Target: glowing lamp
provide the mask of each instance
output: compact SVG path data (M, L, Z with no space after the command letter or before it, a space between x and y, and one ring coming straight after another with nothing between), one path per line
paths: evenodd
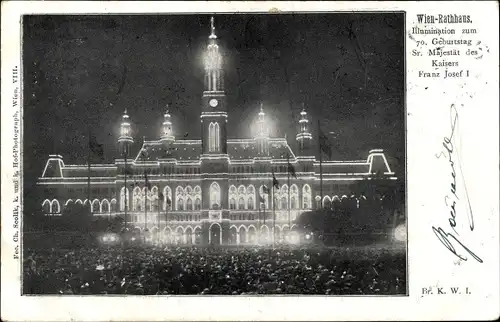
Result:
M407 238L406 227L404 224L400 224L402 225L397 226L394 231L394 239L398 241L402 242L406 241Z

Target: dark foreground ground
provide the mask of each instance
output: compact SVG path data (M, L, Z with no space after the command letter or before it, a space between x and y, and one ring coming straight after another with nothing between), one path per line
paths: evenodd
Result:
M70 243L52 248L24 245L24 272L23 289L25 294L188 294L194 295L201 294L238 295L265 294L372 295L406 295L406 257L404 247L392 245L378 245L359 247L338 247L322 248L309 246L305 248L282 246L276 249L260 247L139 247L102 247L98 246L80 247Z

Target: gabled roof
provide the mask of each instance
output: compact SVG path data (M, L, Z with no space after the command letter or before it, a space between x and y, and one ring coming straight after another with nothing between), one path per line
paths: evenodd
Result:
M165 145L160 141L145 141L135 160L138 161L157 161L160 159L192 160L198 160L201 153L201 140L176 140L170 145Z
M108 165L91 165L90 174L91 177L114 177L117 173L116 166L112 164ZM64 177L86 177L89 175L88 166L86 165L69 165L63 168L63 173Z
M72 177L70 178L81 177L89 177L89 170L88 165L65 165L63 161L62 156L58 155L50 155L42 174L42 178L65 178ZM90 177L112 177L116 176L116 166L113 164L91 164L90 171Z
M165 145L160 141L146 141L136 156L136 161L157 161L161 159L192 160L199 160L202 153L201 140L176 140L170 145ZM256 141L253 139L229 139L227 142L227 149L230 159L235 160L245 160L258 158ZM285 139L270 139L269 146L271 159L286 159L288 154L292 160L296 157Z
M269 147L271 159L287 159L288 155L290 159L291 160L295 159L295 155L291 149L287 142L285 138L281 138L277 139L270 139Z
M46 164L43 172L42 177L61 178L64 176L63 172L64 164L62 158L62 156L58 155L49 155L49 158Z
M240 139L242 140L234 139L229 139L227 143L227 151L229 155L230 159L237 160L243 160L252 159L258 156L257 151L257 147L253 139Z

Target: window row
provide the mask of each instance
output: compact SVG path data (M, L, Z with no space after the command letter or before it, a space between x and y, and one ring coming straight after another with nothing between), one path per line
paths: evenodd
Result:
M230 217L230 219L234 221L239 220L239 221L246 220L254 220L258 219L258 215L254 214L231 214Z
M316 207L320 209L320 207L329 209L333 207L340 206L344 206L356 208L361 208L367 206L374 205L372 204L383 200L383 198L378 199L367 199L364 195L357 197L353 195L349 196L345 195L340 196L335 194L332 198L331 196L328 195L324 196L321 202L321 197L317 197Z
M197 167L177 167L173 168L151 168L147 170L148 175L159 175L180 174L199 174L201 173L201 169ZM144 170L142 169L133 169L129 170L129 175L132 175L140 177L144 177ZM122 175L125 174L125 169L122 169L121 172Z
M113 212L117 211L117 203L116 199L110 199L112 200L104 199L101 200L95 199L90 202L91 212L94 213L106 213ZM45 214L50 214L61 213L63 210L58 200L56 199L51 200L45 199L42 203L42 209ZM78 205L85 206L89 205L89 200L86 199L82 201L81 199L68 199L64 204L64 208L68 209L74 205Z
M167 221L174 221L189 222L198 221L202 220L200 215L169 215L167 219ZM157 215L151 214L152 215L148 215L148 222L152 223L153 224L158 222L158 219L163 222L165 219L165 217L160 216L160 218L157 217ZM139 222L139 220L143 221L144 217L144 216L133 215L133 222Z
M136 211L143 211L147 206L149 210L156 211L159 207L163 210L172 209L173 201L175 200L175 210L200 210L202 206L202 195L200 186L190 187L177 186L174 200L172 197L172 191L169 186L165 186L162 193L156 186L147 191L143 188L138 187L134 188L132 197L127 197L125 193L126 188L122 188L120 199L120 210L125 211L125 199L127 199L127 208ZM258 201L262 207L269 209L270 198L264 185L261 185L257 196L253 185L246 186L240 185L238 188L232 184L229 189L228 199L229 203L229 209L236 210L240 210L247 209L252 210L260 208L256 204ZM288 187L285 183L279 189L275 189L274 196L278 209L309 209L311 206L311 187L306 183L302 188L302 199L300 204L298 188L295 184L291 185L289 194ZM218 182L213 182L209 189L210 209L220 209L221 205L221 190ZM288 199L290 196L290 203L288 206Z

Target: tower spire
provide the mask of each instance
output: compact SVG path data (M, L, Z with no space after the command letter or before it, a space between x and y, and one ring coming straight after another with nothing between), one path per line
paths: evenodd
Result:
M262 101L260 104L260 110L258 114L257 127L257 134L255 138L257 142L258 154L262 157L267 157L269 152L269 139L268 124L266 124L266 120Z
M215 92L216 91L223 92L223 79L222 60L222 56L219 50L219 47L217 43L217 37L215 34L215 29L214 18L212 15L211 20L211 32L205 56L205 91Z
M258 114L258 137L267 138L269 133L268 133L267 129L268 129L265 118L265 114L263 108L263 103L260 103L260 110Z
M212 15L210 20L211 26L211 33L209 37L211 39L215 39L218 37L215 34L215 27L214 18Z
M207 46L204 57L205 73L204 79L203 104L201 116L202 130L202 154L227 154L227 133L226 129L227 117L226 98L224 88L224 82L223 57L220 51L215 32L215 24L214 17L210 16L210 33ZM212 206L207 203L207 207Z

